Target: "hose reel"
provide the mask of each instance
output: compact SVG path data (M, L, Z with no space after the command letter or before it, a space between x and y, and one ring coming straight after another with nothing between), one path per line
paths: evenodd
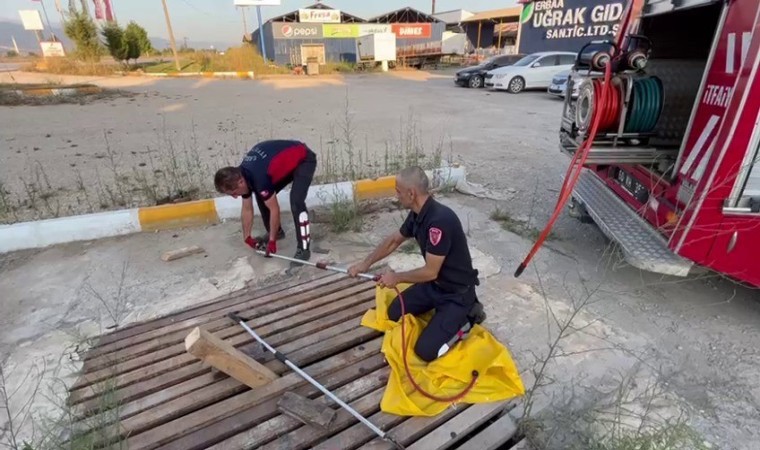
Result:
M607 95L608 100L601 108L599 104L604 83L598 78L587 79L581 84L575 110L575 124L582 133L587 132L597 114L601 115L598 131L602 133L611 133L644 134L651 133L657 124L662 110L664 99L664 91L662 81L656 76L634 77L627 75L617 75L612 78Z

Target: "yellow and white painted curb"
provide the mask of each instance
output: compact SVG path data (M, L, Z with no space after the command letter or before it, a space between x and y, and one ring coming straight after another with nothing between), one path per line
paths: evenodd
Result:
M228 220L239 220L241 212L241 200L225 196L189 202L106 212L5 225L0 225L0 253L44 247L62 243L91 240L148 231L154 231L213 224ZM337 201L357 201L387 198L395 195L395 175L379 178L312 186L307 195L306 203L309 208L331 204ZM427 171L434 188L454 187L465 181L465 168L461 166L445 167ZM283 211L290 211L289 188L276 195ZM260 213L254 201L254 214Z
M98 86L86 86L82 87L49 88L38 88L20 89L12 91L17 95L22 96L38 97L42 97L63 95L92 94L101 92L103 89Z
M254 79L254 71L234 71L232 72L179 72L157 73L143 73L142 76L157 77L181 78L190 77L215 78L229 78L250 79Z

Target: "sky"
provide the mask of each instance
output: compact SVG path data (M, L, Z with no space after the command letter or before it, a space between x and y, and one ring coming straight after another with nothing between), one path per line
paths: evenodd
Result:
M235 44L240 42L243 32L243 20L241 11L233 5L233 0L166 0L175 36L179 42L186 37L192 41L214 41ZM134 20L145 28L151 37L168 38L161 0L112 0L113 9L118 22L123 23ZM360 17L367 18L408 6L426 12L431 10L431 0L326 0L322 3ZM436 0L436 12L463 8L472 12L509 7L516 5L516 0ZM0 19L20 22L18 11L22 9L37 9L42 11L39 1L27 0L0 0ZM317 0L281 0L281 5L262 7L262 21L313 4ZM42 0L52 26L59 26L62 17L55 7L56 0ZM258 26L255 8L248 8L247 19L249 33ZM70 0L57 0L66 8ZM92 14L94 8L92 0L87 0Z

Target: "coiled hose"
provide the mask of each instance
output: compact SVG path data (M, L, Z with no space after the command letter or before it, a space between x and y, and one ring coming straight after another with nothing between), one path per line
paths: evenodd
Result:
M663 86L661 80L656 77L648 77L633 80L633 87L631 105L626 119L624 131L627 133L644 133L651 132L657 123L663 106Z

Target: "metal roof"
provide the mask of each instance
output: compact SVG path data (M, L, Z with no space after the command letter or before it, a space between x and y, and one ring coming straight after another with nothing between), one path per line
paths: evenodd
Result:
M508 18L518 20L522 10L521 5L516 7L505 8L480 12L462 21L463 23L485 21L497 21L497 19L503 19Z
M410 7L406 7L394 11L377 16L367 20L367 22L374 23L425 23L429 22L431 23L435 22L446 23L443 20Z

